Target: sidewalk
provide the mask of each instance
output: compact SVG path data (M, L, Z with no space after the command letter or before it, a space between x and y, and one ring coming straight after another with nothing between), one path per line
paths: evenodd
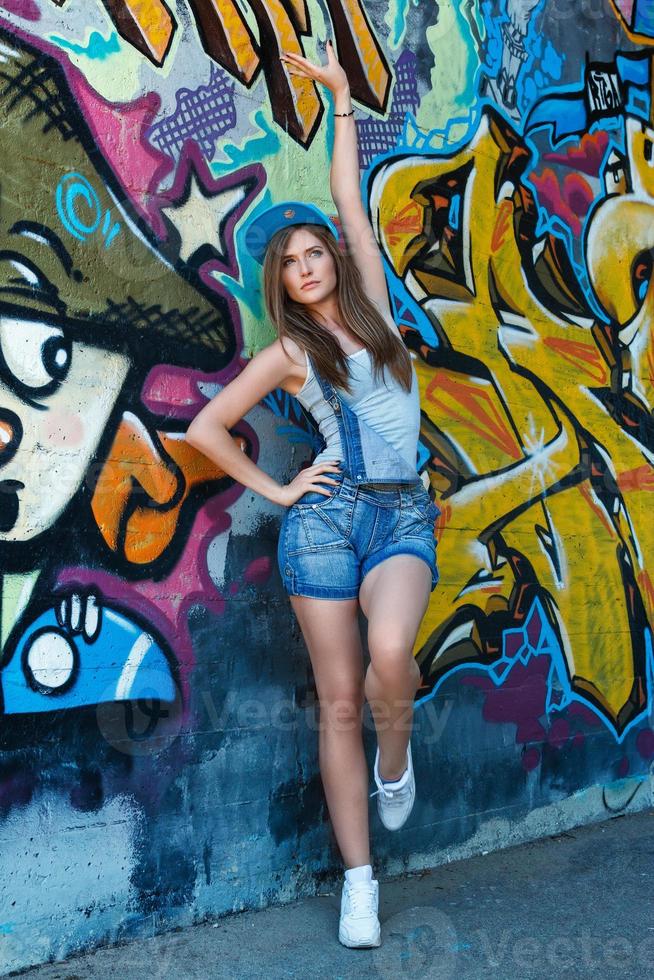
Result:
M263 911L243 913L200 926L15 974L34 980L139 980L143 977L180 980L286 980L370 978L392 980L407 977L429 980L529 980L533 978L591 980L646 977L654 972L654 812L646 811L498 852L438 867L429 872L381 884L382 946L377 950L350 951L340 946L336 937L340 894L330 894Z

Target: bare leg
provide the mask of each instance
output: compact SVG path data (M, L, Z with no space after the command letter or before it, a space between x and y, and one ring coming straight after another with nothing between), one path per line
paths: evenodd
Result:
M379 773L384 780L399 779L406 767L406 757L413 716L413 699L420 681L420 673L412 652L419 627L428 605L431 585L431 573L426 563L413 555L394 555L374 567L364 578L359 595L361 607L368 620L368 643L371 659L365 678L365 690L377 731L379 750Z
M358 600L330 600L291 596L291 603L301 628L310 655L320 706L319 747L320 770L334 833L346 868L370 864L368 817L368 788L369 778L362 740L362 711L364 700L363 654L358 619Z

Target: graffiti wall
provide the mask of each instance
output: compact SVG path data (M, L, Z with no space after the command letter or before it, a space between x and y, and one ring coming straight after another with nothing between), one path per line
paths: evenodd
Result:
M362 191L384 255L389 293L420 382L422 418L418 463L442 512L437 529L441 576L415 646L423 678L416 702L414 754L420 790L413 818L398 841L371 818L379 873L415 868L650 805L654 698L654 497L654 16L644 0L11 0L0 2L0 820L1 966L9 970L312 892L339 869L318 779L315 694L310 665L273 560L282 510L235 483L183 440L190 419L273 335L263 310L259 270L242 247L248 223L264 208L292 194L335 212L326 187L333 119L326 91L288 73L279 56L285 49L320 59L331 36L350 77L359 138ZM236 444L276 478L287 482L318 446L318 435L294 398L276 390L233 429Z

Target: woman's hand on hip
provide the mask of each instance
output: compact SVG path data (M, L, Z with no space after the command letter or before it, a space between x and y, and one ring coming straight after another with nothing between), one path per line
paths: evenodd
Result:
M295 75L299 77L308 78L321 83L333 93L349 89L349 85L346 73L336 57L331 41L326 44L327 60L327 65L316 65L306 58L292 52L284 52L280 58L287 66L290 75Z
M324 475L329 472L341 473L340 464L334 461L317 464L302 469L294 479L288 484L283 486L276 502L286 506L291 506L307 492L312 491L327 496L331 495L330 491L324 487L325 483L335 486L339 486L341 482Z

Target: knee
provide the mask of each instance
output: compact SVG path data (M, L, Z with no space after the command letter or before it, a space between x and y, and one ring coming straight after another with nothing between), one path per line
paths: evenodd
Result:
M319 693L320 716L330 728L338 728L344 725L357 724L360 720L365 698L363 679L360 684L330 687L328 691Z
M390 635L377 640L369 638L369 647L372 667L375 675L383 682L391 682L400 678L406 680L408 675L419 674L419 670L412 653L411 647L404 640Z
M420 671L411 651L403 647L398 647L387 643L382 646L370 651L370 666L374 675L371 679L370 667L366 676L366 688L369 689L376 679L383 687L399 685L405 686L409 678L415 681L417 687L420 676Z

